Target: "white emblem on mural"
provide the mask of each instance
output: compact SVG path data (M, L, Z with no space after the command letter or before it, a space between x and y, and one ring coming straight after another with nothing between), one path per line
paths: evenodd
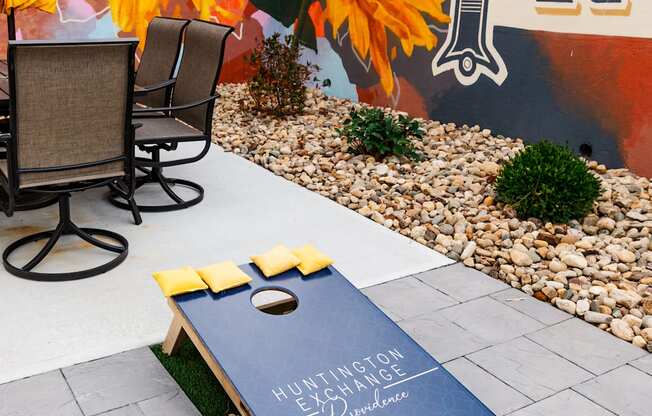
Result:
M450 13L452 19L445 42L437 53L433 61L433 72L434 76L453 70L458 81L462 84L468 86L473 85L483 74L500 86L506 80L508 73L505 63L493 44L493 25L488 20L489 0L451 0Z

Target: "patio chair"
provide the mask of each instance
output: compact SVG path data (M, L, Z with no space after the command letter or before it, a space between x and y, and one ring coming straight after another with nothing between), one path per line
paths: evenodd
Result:
M136 103L150 107L164 107L169 105L170 101L171 88L174 84L174 74L178 61L184 31L190 20L162 17L154 17L148 25L146 44L142 54L135 82L138 90L136 96Z
M13 41L9 44L11 134L1 134L0 139L7 147L7 160L0 161L0 184L9 198L1 206L7 216L13 216L16 198L26 191L38 193L59 195L59 222L54 230L37 233L20 239L10 244L3 253L3 263L7 271L21 278L44 281L76 280L101 274L119 265L128 255L128 241L115 232L91 228L81 228L71 221L70 208L71 193L112 184L134 207L133 194L135 190L134 145L134 128L131 115L133 98L135 39L105 41L86 41L57 43L46 41ZM33 272L34 268L42 263L63 235L76 235L91 245L117 255L110 261L100 266L85 270L60 273ZM22 267L14 265L11 254L25 245L47 239L41 250ZM141 221L136 209L132 213L137 224Z
M202 186L189 180L169 178L163 175L163 168L197 162L207 154L211 145L211 135L216 86L223 62L225 45L228 35L233 31L231 27L199 20L194 20L187 26L184 44L184 50L172 96L171 106L134 110L134 115L142 126L136 132L136 145L141 151L151 155L151 157L136 157L136 167L146 174L137 178L137 189L146 184L157 183L173 202L166 205L137 205L140 210L146 212L160 212L184 209L195 205L202 201L205 192ZM202 142L204 147L195 155L174 160L161 160L161 151L173 152L178 149L179 143ZM176 184L193 190L197 195L193 198L186 201L172 189ZM125 209L131 209L129 205L120 194L113 192L108 197L115 206Z

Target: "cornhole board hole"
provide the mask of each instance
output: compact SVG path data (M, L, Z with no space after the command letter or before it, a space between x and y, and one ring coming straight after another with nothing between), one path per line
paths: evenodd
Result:
M163 347L166 353L173 354L186 335L190 338L243 416L467 416L494 415L484 405L372 303L332 266L305 278L295 269L267 280L255 265L244 265L240 268L254 279L249 285L217 294L205 290L170 298L174 319ZM252 299L269 289L277 289L288 295L289 300L273 300L259 311L252 303ZM296 308L285 315L274 315Z

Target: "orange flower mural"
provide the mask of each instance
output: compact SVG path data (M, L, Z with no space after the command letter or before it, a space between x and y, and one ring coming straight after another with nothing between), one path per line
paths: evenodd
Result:
M242 20L248 0L222 0L218 1L214 0L191 0L197 10L199 11L200 19L209 20L214 17L218 22L230 25L234 25Z
M411 56L415 46L424 47L430 50L437 45L437 37L430 29L422 13L429 15L441 23L450 23L450 17L443 12L442 5L445 0L327 0L326 16L333 26L333 36L335 36L344 22L348 20L350 41L361 59L366 59L370 56L374 67L379 76L384 91L389 97L394 89L394 79L389 55L387 29L397 36L406 55Z
M186 10L177 4L172 10L168 10L170 5L170 0L109 0L109 5L111 9L113 20L122 31L134 33L143 43L146 37L148 23L154 16L163 15L177 17L188 15L188 17L196 17L198 12L200 18L206 20L214 19L222 23L233 25L242 20L248 0L192 0Z
M39 9L45 11L49 13L55 13L57 4L56 0L5 0L7 1L2 1L0 6L2 13L8 14L10 9L18 9L16 10L34 8Z
M152 18L161 14L161 0L110 0L109 3L114 23L115 22L122 31L134 33L143 43L146 37L148 23Z

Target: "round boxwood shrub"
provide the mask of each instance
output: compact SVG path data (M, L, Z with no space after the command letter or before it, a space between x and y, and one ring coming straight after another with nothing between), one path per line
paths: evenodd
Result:
M566 147L544 141L537 144L529 145L504 165L494 184L497 200L513 206L520 218L534 218L557 223L566 223L575 219L579 220L591 211L595 202L602 192L600 181L588 168L586 163Z

